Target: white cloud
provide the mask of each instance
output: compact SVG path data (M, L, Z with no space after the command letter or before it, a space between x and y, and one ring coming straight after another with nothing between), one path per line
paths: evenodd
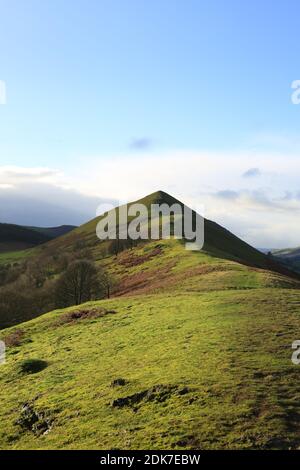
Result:
M147 193L157 189L175 190L185 197L189 197L195 194L199 194L199 190L207 190L218 191L228 189L237 190L257 187L257 182L253 179L246 180L241 176L250 168L259 168L265 179L260 179L260 184L280 193L288 188L299 188L298 184L300 172L300 158L296 156L289 156L274 154L261 154L248 152L240 153L216 153L189 151L175 151L166 153L153 153L133 155L127 155L111 158L86 158L86 164L78 168L77 174L73 171L73 176L76 180L79 187L86 192L94 194L99 192L110 197L113 193L117 198L126 199L131 199Z
M61 178L62 174L59 170L42 167L29 167L7 166L0 166L0 179L13 183L23 181L34 181L45 180L55 182Z
M261 175L261 172L259 168L252 168L248 169L245 173L244 171L243 176L245 178L253 177L256 177Z

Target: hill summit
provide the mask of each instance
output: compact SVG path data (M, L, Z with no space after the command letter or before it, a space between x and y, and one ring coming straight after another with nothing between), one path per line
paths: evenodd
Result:
M273 271L291 277L299 278L299 276L277 262L272 258L262 253L245 242L225 228L213 221L205 219L204 224L204 243L203 252L208 254L216 258L232 260L250 266ZM100 242L96 235L97 222L103 217L101 215L77 228L70 233L52 242L52 246L58 249L63 249L70 250L76 243L92 248L95 253L102 250L104 244ZM159 190L137 200L128 203L127 206L138 203L143 204L150 210L151 204L166 204L170 206L177 203L184 208L184 203L164 191Z

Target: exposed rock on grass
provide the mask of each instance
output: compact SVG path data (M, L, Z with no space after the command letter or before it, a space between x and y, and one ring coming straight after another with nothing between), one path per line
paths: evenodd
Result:
M126 397L122 397L117 399L112 402L112 406L117 408L128 407L134 407L134 405L137 405L142 402L155 402L160 403L165 401L169 399L173 394L182 395L189 392L189 389L186 387L182 388L172 385L164 385L160 384L154 386L149 389L142 391Z
M178 441L170 446L173 447L171 448L178 447L187 448L191 450L192 449L196 450L200 450L200 445L199 441L197 437L193 435L189 435L182 438Z
M108 310L104 308L96 307L95 308L87 309L80 309L72 311L62 315L55 323L56 325L60 325L68 323L73 323L80 320L99 318L109 314L113 314L118 313L114 310Z
M36 411L32 403L24 403L22 407L19 419L17 420L15 424L19 425L23 430L27 430L33 433L38 436L43 434L47 434L51 430L53 422L53 418L51 416L48 411L42 410Z

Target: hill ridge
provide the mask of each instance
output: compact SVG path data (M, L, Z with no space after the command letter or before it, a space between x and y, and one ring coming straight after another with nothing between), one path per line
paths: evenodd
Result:
M261 252L216 222L210 220L205 218L204 227L204 245L203 250L214 256L232 260L247 265L277 272L284 275L300 279L299 275ZM96 236L96 226L102 215L100 215L82 225L69 234L64 236L56 243L55 239L54 244L64 241L67 245L69 239L72 244L72 239L81 237L88 239L89 245L100 243ZM128 202L127 206L137 203L145 204L149 208L151 204L160 203L158 204L166 203L170 205L177 203L184 207L185 204L173 196L162 190L158 190L134 201Z

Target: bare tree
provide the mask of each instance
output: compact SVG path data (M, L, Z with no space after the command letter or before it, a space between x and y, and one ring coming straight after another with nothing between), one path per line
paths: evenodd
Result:
M110 298L112 291L116 284L116 282L114 278L106 271L102 269L98 272L98 276L99 284L103 294L106 298Z
M100 287L96 269L93 263L87 260L79 260L70 264L66 271L61 276L57 282L56 289L56 303L58 307L65 307L73 305L78 305L89 300L97 298L97 296L100 292Z

